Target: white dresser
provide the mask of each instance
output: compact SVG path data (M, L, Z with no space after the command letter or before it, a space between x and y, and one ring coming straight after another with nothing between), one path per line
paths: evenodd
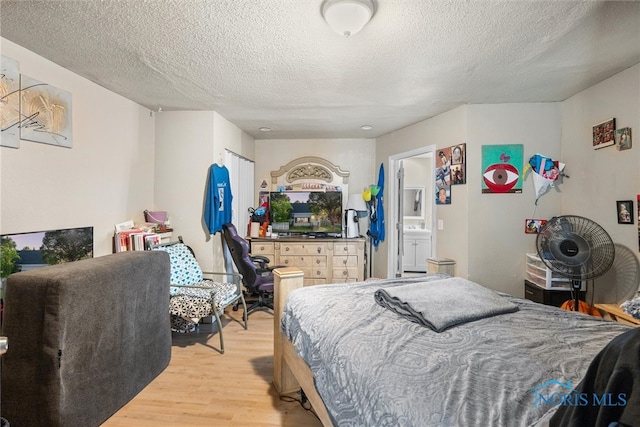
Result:
M260 239L252 238L251 243L251 255L263 255L269 258L272 266L296 267L304 272L304 285L353 282L364 280L365 261L364 254L365 238L344 239L332 238L294 238Z

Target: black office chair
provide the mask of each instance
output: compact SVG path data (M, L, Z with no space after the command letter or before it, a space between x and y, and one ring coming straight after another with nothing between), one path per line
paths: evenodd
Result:
M249 253L249 245L247 241L238 235L236 227L231 223L227 223L222 226L224 239L237 269L242 276L242 281L248 293L259 298L246 310L249 314L254 310L265 307L273 310L274 275L272 271L274 267L268 267L270 260L266 257L258 255L252 257Z

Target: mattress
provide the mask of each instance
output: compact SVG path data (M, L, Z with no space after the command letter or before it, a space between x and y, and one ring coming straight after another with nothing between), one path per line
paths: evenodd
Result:
M550 396L566 393L568 387L577 385L594 356L614 337L628 330L627 326L501 294L505 298L518 306L518 310L458 325L439 333L405 318L377 304L373 296L377 290L406 284L443 279L441 274L412 278L307 287L294 290L287 299L282 319L282 331L313 373L316 387L335 426L533 426L556 409ZM448 310L444 303L439 309Z

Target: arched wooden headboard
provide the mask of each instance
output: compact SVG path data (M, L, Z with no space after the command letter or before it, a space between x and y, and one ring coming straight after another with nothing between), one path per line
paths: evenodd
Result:
M310 182L324 182L328 184L343 187L347 185L349 180L350 172L342 170L340 167L323 158L312 156L306 156L291 161L276 171L270 172L272 187L285 186L292 185L299 181Z

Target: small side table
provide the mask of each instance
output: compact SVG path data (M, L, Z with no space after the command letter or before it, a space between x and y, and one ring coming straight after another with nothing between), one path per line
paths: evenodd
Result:
M456 262L454 260L446 258L437 258L431 257L427 259L427 273L444 273L453 276L455 275L455 266Z
M637 319L625 312L619 305L613 304L594 304L595 308L599 309L604 318L612 320L625 324L637 327L640 327L640 319Z

